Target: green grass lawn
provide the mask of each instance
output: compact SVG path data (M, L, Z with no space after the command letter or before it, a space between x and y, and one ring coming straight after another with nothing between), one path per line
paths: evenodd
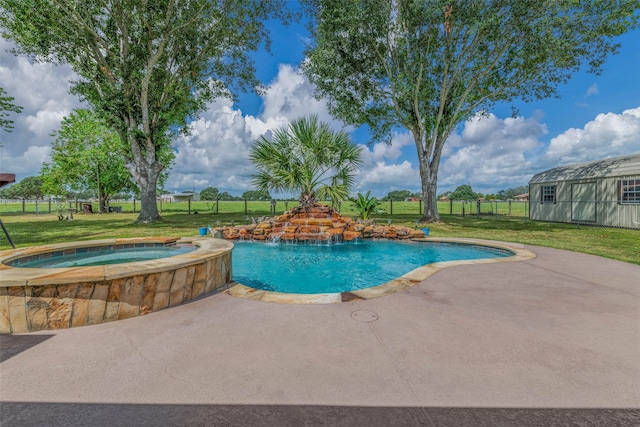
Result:
M262 216L268 214L269 202L263 202L266 210L257 209L245 215L244 211L212 213L203 209L197 215L163 210L163 220L149 225L134 224L137 214L131 212L92 215L76 214L73 221L59 221L55 214L27 214L3 213L2 218L16 246L21 247L82 240L148 236L194 236L198 234L197 228L209 225L214 227L218 225L244 224L252 216ZM472 216L463 217L444 214L440 223L429 224L431 237L462 237L514 242L577 251L633 263L640 265L640 231L636 230L582 226L568 224L533 221L523 218L495 215L478 217ZM416 224L419 214L396 214L394 207L394 215L380 214L376 216L376 221L386 224L390 218L393 224L424 228L425 224ZM0 250L11 249L4 235L0 233ZM342 213L351 216L356 214L343 209ZM278 214L282 211L278 206Z

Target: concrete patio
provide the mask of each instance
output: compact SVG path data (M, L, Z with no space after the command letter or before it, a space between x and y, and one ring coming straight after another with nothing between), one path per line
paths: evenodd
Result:
M382 298L321 305L279 304L236 298L223 292L145 316L98 325L20 335L0 335L0 425L242 425L289 426L310 425L379 426L394 425L550 425L570 422L589 425L640 425L640 266L578 253L524 245L538 256L527 261L455 266L438 272L418 285Z

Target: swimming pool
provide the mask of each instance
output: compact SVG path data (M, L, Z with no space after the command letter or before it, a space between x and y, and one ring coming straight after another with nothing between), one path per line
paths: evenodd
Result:
M505 249L469 244L434 242L401 242L384 240L319 245L297 244L267 244L259 242L236 242L233 253L233 275L236 282L257 289L286 293L309 294L348 292L379 285L399 277L418 267L435 262L507 257L514 253Z

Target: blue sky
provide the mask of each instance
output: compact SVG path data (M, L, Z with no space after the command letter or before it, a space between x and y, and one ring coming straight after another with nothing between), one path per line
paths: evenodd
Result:
M533 174L562 164L586 161L640 152L640 30L618 38L622 45L619 54L609 58L600 77L580 71L560 90L561 98L528 103L514 102L520 114L511 119L511 104L496 106L487 117L473 119L459 127L446 144L439 174L438 194L464 184L471 184L476 192L489 193L526 184ZM314 113L337 129L343 125L328 115L325 101L313 99L313 86L298 71L308 33L301 22L287 27L272 22L272 51L255 53L257 78L269 87L265 95L241 94L235 104L226 99L215 100L191 125L191 136L178 138L173 144L178 154L165 188L171 192L194 188L199 190L209 186L238 195L251 188L250 180L254 169L246 156L253 141L269 130L285 125L298 116ZM62 118L81 105L78 99L68 93L70 80L75 77L70 67L33 63L25 57L15 57L5 51L12 45L0 39L0 84L25 110L15 118L14 133L0 132L2 171L16 173L18 180L39 173L42 163L50 160L51 132L57 129ZM398 132L390 146L380 143L363 147L365 162L358 175L355 190L381 196L392 190L406 189L419 192L420 186L414 143L407 133ZM370 140L365 131L351 130L354 143L365 144Z

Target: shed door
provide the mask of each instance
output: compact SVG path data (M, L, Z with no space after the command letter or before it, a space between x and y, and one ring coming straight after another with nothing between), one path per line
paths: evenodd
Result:
M587 222L596 222L596 182L591 182L589 183L580 183L572 184L571 188L572 194L572 221Z

